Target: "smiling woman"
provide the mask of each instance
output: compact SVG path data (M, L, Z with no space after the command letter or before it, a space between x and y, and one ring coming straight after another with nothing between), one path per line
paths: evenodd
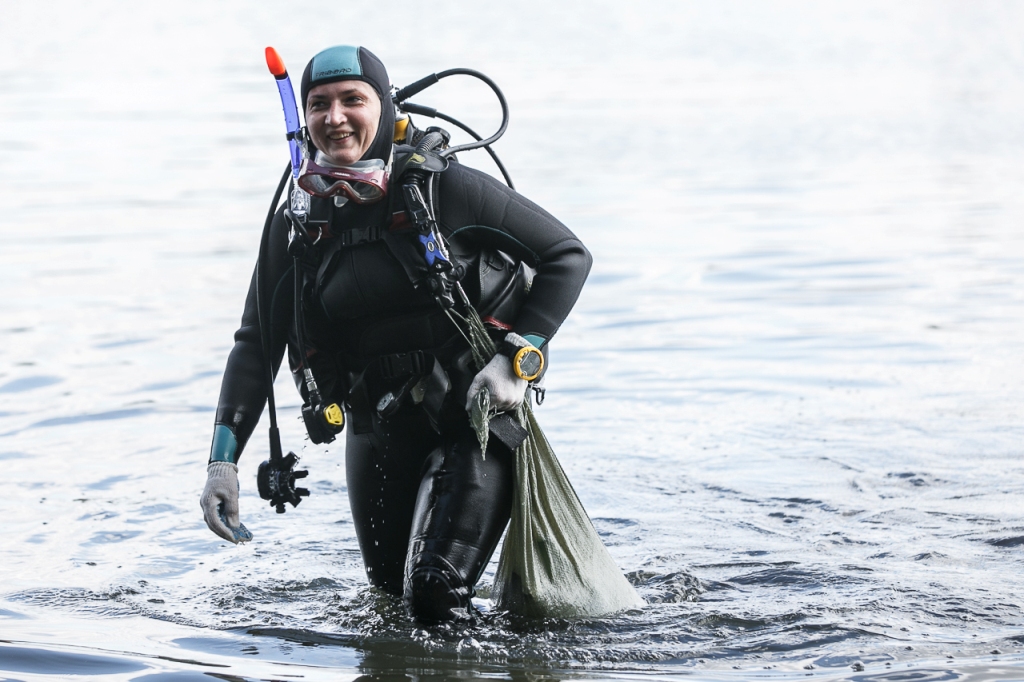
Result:
M376 136L381 110L381 101L373 87L362 81L347 80L319 85L310 90L307 100L305 115L307 128L314 145L328 157L334 164L342 166L360 161Z
M267 362L277 371L287 346L289 363L305 403L303 413L331 415L329 427L306 424L313 442L329 442L341 428L339 404L345 408L347 489L368 581L387 592L403 596L410 613L421 623L472 619L474 589L509 520L513 499L515 447L494 437L482 445L466 414L476 395L486 389L492 407L512 411L524 401L529 383L539 380L546 346L575 303L591 266L591 255L571 231L539 207L496 180L438 153L448 143L446 134L403 125L397 138L390 82L383 64L364 47L338 46L320 52L307 64L300 87L306 122L304 161L291 193L291 211L282 206L273 219L224 375L202 505L208 526L233 543L251 538L238 519L237 461L267 401ZM455 318L471 307L479 311L499 352L481 368ZM452 268L443 276L465 288L461 309L438 289L437 244L447 245ZM260 281L269 293L265 338L260 336ZM536 355L536 371L525 371L521 358Z

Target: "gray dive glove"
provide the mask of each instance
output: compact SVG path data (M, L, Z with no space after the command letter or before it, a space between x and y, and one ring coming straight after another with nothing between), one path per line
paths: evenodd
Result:
M223 461L215 461L208 464L208 479L200 500L205 522L214 533L227 540L237 544L249 541L254 536L240 523L238 502L239 488L237 473L238 469L235 464Z
M467 412L472 413L472 406L477 395L482 388L488 388L491 409L501 412L515 409L523 402L529 382L517 375L513 369L512 360L500 350L474 378L468 391L466 405ZM511 332L506 336L505 344L516 347L526 347L531 345L523 337Z

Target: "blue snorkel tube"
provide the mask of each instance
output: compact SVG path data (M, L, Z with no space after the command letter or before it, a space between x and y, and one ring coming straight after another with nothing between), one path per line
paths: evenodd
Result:
M292 175L293 182L298 178L303 160L303 137L293 87L282 59L273 47L266 47L265 55L268 68L275 79L279 93L286 125L286 137L289 143ZM309 195L297 186L291 191L290 206L292 214L302 222L309 211Z
M293 88L289 76L281 58L273 47L267 47L265 52L268 68L275 78L281 100L290 148L293 179L298 177L302 161L302 151L300 147L298 136L301 127Z

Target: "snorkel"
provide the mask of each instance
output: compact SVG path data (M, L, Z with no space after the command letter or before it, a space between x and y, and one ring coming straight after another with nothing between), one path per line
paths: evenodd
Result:
M289 75L281 57L273 47L268 46L265 51L266 62L270 73L274 76L281 101L286 127L286 138L289 142L292 176L293 182L298 179L304 155L303 135L293 88ZM296 186L290 194L290 206L292 213L301 220L309 212L309 194Z
M291 81L282 59L273 47L267 47L265 51L266 62L270 72L275 78L281 100L287 132L286 136L289 141L293 178L298 178L302 161L302 151L298 138L301 127L294 92Z

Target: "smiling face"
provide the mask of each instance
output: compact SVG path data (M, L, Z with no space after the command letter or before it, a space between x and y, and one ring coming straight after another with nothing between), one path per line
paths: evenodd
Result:
M306 107L306 124L314 145L335 164L345 166L360 160L375 138L378 129L381 111L381 102L374 88L363 80L344 80L316 86L309 91Z

